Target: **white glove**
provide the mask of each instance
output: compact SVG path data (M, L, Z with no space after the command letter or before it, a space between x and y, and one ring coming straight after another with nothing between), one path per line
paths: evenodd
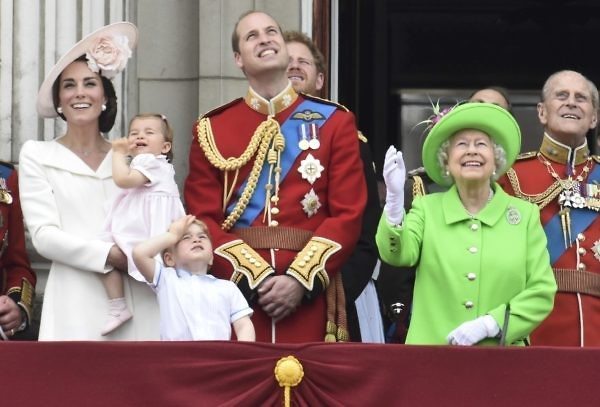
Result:
M488 337L496 337L500 331L500 327L491 315L485 315L470 321L465 322L448 334L447 341L450 345L470 346L475 344Z
M402 153L401 151L397 151L394 146L390 146L386 153L383 171L383 175L386 186L386 200L384 210L388 222L392 224L397 225L402 222L404 215L404 187L406 179L406 171Z

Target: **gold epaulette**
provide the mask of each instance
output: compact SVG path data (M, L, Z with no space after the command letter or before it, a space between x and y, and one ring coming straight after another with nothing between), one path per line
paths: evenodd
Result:
M259 254L241 239L238 239L224 244L215 249L214 253L226 259L232 264L234 271L231 280L237 284L243 276L247 278L250 289L254 289L268 276L275 272L268 262L263 259Z
M600 155L592 155L592 158L595 162L600 163Z
M334 241L320 237L313 237L297 255L288 269L287 274L295 278L309 291L313 290L315 278L319 278L323 287L329 286L329 278L325 266L329 257L341 249L341 245Z
M360 130L357 132L359 140L364 143L368 143L368 140Z
M309 95L304 93L300 93L304 98L318 102L320 102L331 105L335 106L341 110L348 112L349 110L344 106L336 102L326 99L317 97L313 95Z
M516 160L521 160L533 158L537 156L538 152L536 151L532 151L528 152L521 153L517 156Z
M231 106L244 100L243 98L237 98L225 104L219 106L207 112L201 116L201 118L208 117L210 117L216 114L221 112Z

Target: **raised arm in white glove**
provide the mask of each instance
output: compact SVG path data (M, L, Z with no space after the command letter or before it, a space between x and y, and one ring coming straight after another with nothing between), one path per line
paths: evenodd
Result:
M383 175L386 186L386 200L384 208L384 212L389 223L397 225L402 222L404 215L404 187L406 179L406 171L402 153L401 151L397 151L394 146L390 146L386 153L383 171Z
M500 332L500 328L494 318L489 315L484 315L473 320L465 322L448 334L447 338L447 342L451 345L471 346L488 337L492 338L497 336Z

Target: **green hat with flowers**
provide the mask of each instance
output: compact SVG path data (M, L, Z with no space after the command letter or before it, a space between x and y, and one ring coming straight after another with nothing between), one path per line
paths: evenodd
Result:
M504 174L513 164L520 150L521 144L521 134L519 126L512 114L502 107L488 103L472 103L460 104L448 110L444 110L433 115L427 122L432 125L425 140L422 151L422 161L428 176L436 183L443 186L448 186L452 184L452 180L448 177L444 177L445 169L440 167L438 159L438 152L442 144L460 130L473 129L484 132L494 142L502 147L506 154L506 163L503 168L496 168L497 176Z

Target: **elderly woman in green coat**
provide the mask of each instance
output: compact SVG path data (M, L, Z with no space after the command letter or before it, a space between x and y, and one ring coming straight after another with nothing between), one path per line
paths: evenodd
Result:
M406 344L443 344L460 345L499 344L501 336L508 344L524 344L532 331L552 310L556 287L537 206L507 195L495 182L513 163L519 151L521 138L519 127L512 115L502 108L488 103L467 103L456 107L437 119L431 128L423 146L423 161L427 174L438 184L451 187L446 192L429 194L415 199L409 212L404 212L404 185L406 172L401 152L391 146L386 154L383 173L387 188L385 208L377 230L376 240L382 260L396 266L417 266L411 322L407 337Z

